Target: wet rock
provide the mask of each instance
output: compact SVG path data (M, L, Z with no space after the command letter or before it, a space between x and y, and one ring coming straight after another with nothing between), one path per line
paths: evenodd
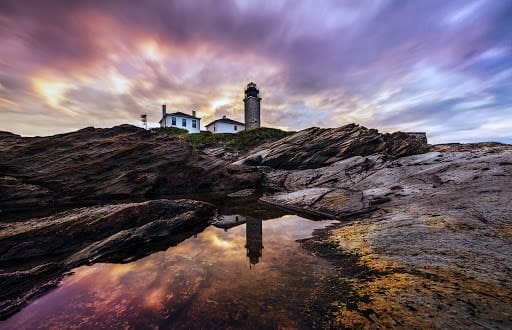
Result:
M233 191L254 187L262 177L256 169L233 165L198 151L186 142L180 139L128 125L123 125L106 129L86 128L75 132L46 137L33 137L27 138L5 133L0 134L0 204L3 209L24 207L29 205L68 204L79 204L86 201L125 200L136 198L152 198L192 192Z
M463 327L510 328L512 311L512 271L508 266L512 261L512 210L509 206L512 194L512 146L495 143L457 144L431 146L411 141L399 134L386 137L351 125L332 130L308 129L270 145L241 160L239 164L266 165L260 168L265 175L264 185L279 192L261 197L262 201L299 212L344 220L342 224L312 238L305 246L313 252L330 259L338 269L338 276L319 292L317 300L309 304L315 308L312 324L329 328L396 328L456 328Z
M216 158L221 159L227 162L232 162L240 157L240 156L242 152L238 150L229 150L224 146L219 146L215 147L209 147L201 149L201 151L208 155L212 156Z
M260 200L267 203L293 210L297 212L308 213L316 216L320 216L328 218L341 218L352 215L369 212L374 209L370 202L359 192L355 192L325 188L310 188L288 193L280 193L267 196L263 196Z
M44 256L57 255L75 251L83 246L85 242L94 242L124 230L140 227L158 220L172 219L188 212L194 212L194 218L202 220L206 225L213 211L213 206L202 202L187 200L155 200L147 202L100 206L75 209L44 218L22 222L6 223L0 231L0 262L20 260ZM181 224L173 220L173 225Z
M74 267L95 262L124 262L142 257L156 251L165 249L201 231L211 222L216 211L214 206L208 203L190 200L156 200L145 202L80 208L60 213L44 218L5 224L0 230L0 258L3 267L0 271L0 289L3 293L0 302L0 320L18 310L30 300L57 284L64 274Z
M469 152L477 150L481 151L490 152L500 152L509 150L512 150L512 145L494 142L481 142L479 143L453 143L433 145L431 147L431 151L444 152Z
M251 196L255 194L255 190L253 189L246 189L231 193L226 196L233 198L240 198L247 197Z
M2 269L0 272L0 288L2 291L0 302L0 320L4 319L16 312L25 306L27 302L39 296L43 293L57 286L62 277L64 272L62 267L56 263L45 263L27 269L7 271Z
M271 151L270 149L264 149L253 153L251 153L245 157L233 163L235 165L257 166L262 164L263 160Z
M327 166L340 160L356 156L366 156L379 153L395 157L400 157L427 152L429 147L424 140L408 134L400 132L389 134L383 134L374 129L370 129L354 124L350 124L342 127L324 129L315 127L304 130L265 146L263 150L258 150L234 164L260 165L267 166L277 169L309 169Z
M288 206L303 207L321 209L328 216L339 218L341 214L350 215L350 208L356 214L362 211L362 205L379 208L395 205L402 205L414 202L420 199L433 199L437 197L445 197L450 200L465 198L472 199L478 190L484 194L502 192L506 195L510 189L506 179L511 177L512 169L507 164L512 161L512 151L492 152L476 150L472 152L449 152L445 153L433 152L390 160L384 155L374 155L367 157L357 156L343 160L322 168L290 171L283 170L267 171L264 184L285 191L274 197L264 197L264 201L279 205L282 201ZM287 200L285 194L296 194L300 191L305 194L311 191L315 193L311 188L331 189L330 195L322 196L316 199L314 205L306 205L300 201L293 202L293 198ZM354 195L350 200L357 200L356 196L360 196L361 204L336 205L332 200L335 194L339 196L338 203L343 204L343 196ZM343 208L345 212L338 212Z
M340 263L337 286L350 287L348 297L359 298L354 300L338 297L337 327L352 327L356 321L358 327L367 328L379 325L388 328L400 326L407 328L446 328L465 327L509 328L512 324L510 317L512 310L512 271L508 266L512 261L512 235L511 226L512 212L505 210L501 204L505 200L495 195L477 202L478 196L467 201L467 208L461 208L458 200L451 209L450 201L439 198L419 200L415 203L386 209L363 217L356 217L350 222L330 229L328 235L314 239L318 245L334 246L338 253L327 256L335 263ZM369 272L354 277L349 268L366 267ZM352 266L338 260L346 260L348 255L357 257ZM503 214L490 216L489 210L498 207Z
M65 261L66 266L72 267L86 263L102 262L120 260L123 255L122 261L134 260L143 255L149 254L147 252L141 253L141 247L155 241L174 235L181 237L184 233L187 237L191 234L185 230L197 226L203 228L211 218L213 214L206 214L200 215L195 211L189 211L168 219L155 220L139 227L123 230L100 241L90 244L85 248L77 252ZM169 246L176 244L178 242L167 241ZM154 247L150 246L151 252L154 252Z
M246 157L231 165L195 151L173 138L163 137L132 127L98 130L91 128L50 139L9 136L0 145L0 202L28 205L76 199L139 197L206 189L235 191L254 187L264 174L263 185L274 193L260 198L265 202L311 215L347 220L341 225L314 239L314 251L338 264L339 277L329 283L329 290L349 294L332 296L327 301L335 320L328 327L341 328L360 327L449 328L472 327L511 328L512 274L509 265L512 261L512 216L509 204L512 197L512 146L492 143L427 146L425 141L403 133L383 134L353 124L335 129L311 128L255 149ZM0 230L0 259L8 265L0 274L0 289L10 295L0 305L0 316L16 308L58 279L69 267L96 261L125 262L160 248L154 243L165 237L162 248L187 236L186 224L200 224L213 213L212 208L196 202L184 202L179 212L158 214L159 202L150 207L118 205L80 209L47 218L16 224L4 224ZM49 255L52 261L35 267L27 262ZM230 217L217 224L226 228L235 224ZM182 236L175 236L177 225ZM241 164L259 166L248 169ZM51 141L58 142L48 151ZM21 166L14 164L19 156ZM313 314L326 314L321 309ZM19 291L13 283L21 283Z
M328 290L347 293L332 298L327 291L319 296L329 302L327 309L338 306L334 319L325 321L330 327L341 328L403 327L408 328L449 328L466 327L509 328L512 324L509 317L512 313L512 271L508 266L512 261L512 209L508 206L512 196L512 147L501 145L479 144L461 147L463 151L436 151L394 159L383 154L351 157L317 169L293 170L267 170L265 180L283 191L261 198L267 202L296 210L304 209L324 216L346 220L343 224L329 230L325 236L316 235L313 252L320 253L338 265L339 277ZM354 274L352 270L362 268L364 272ZM372 211L363 215L357 213Z

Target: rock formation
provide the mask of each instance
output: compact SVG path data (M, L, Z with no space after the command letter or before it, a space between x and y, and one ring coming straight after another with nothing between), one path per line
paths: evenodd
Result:
M189 200L155 200L146 202L99 206L75 209L56 214L48 217L21 222L3 223L0 232L0 254L2 267L0 271L0 288L2 295L0 302L0 320L17 311L30 300L58 284L65 272L81 265L96 262L125 262L137 259L158 250L164 250L190 236L203 230L212 220L215 214L214 206L207 203Z
M315 127L303 130L285 138L259 148L253 153L235 164L259 165L268 166L275 169L286 169L290 170L311 169L327 166L341 160L355 156L366 156L378 153L395 157L400 157L427 152L429 148L425 141L401 132L389 134L383 134L374 129L370 129L354 124L351 124L337 128L324 129Z
M320 296L321 305L310 310L334 305L335 321L328 319L322 325L344 328L400 327L409 328L469 328L474 327L511 328L512 298L512 238L512 209L508 203L512 198L512 146L495 143L438 145L429 147L399 134L385 136L353 125L327 130L309 129L256 150L238 163L260 165L265 174L265 186L277 192L261 197L265 202L302 213L339 219L343 222L304 242L305 247L329 259L338 267L339 276Z
M161 197L177 194L219 191L235 191L256 186L261 175L255 170L245 167L230 165L220 160L196 151L191 145L177 138L148 131L128 125L124 125L107 129L86 128L75 132L47 137L22 138L12 134L0 133L0 204L2 209L35 205L64 204L81 204L87 201L124 200Z
M230 165L213 155L225 158L224 152L202 153L183 140L129 126L121 126L110 129L87 129L51 137L24 138L10 133L0 133L0 206L7 209L21 206L150 198L190 192L221 191L239 199L263 188L267 191L261 201L299 213L342 220L340 224L331 227L302 242L311 251L327 258L337 267L338 276L318 291L318 301L309 303L310 311L321 311L320 318L332 315L322 326L341 328L473 328L510 328L512 311L512 211L509 203L512 198L512 146L496 143L428 145L423 139L404 133L382 134L375 130L352 124L332 129L309 128L276 141L265 141ZM0 261L4 266L0 274L0 289L5 297L0 304L0 316L4 317L56 283L70 268L97 261L126 262L173 244L202 229L213 218L214 206L189 200L170 201L158 201L79 208L36 220L0 224Z

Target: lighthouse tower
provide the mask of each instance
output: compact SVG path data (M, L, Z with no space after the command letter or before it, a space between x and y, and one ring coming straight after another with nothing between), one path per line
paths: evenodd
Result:
M259 91L256 87L256 85L254 82L250 82L245 90L244 104L245 124L245 130L248 130L260 127L260 103L261 99L259 96Z

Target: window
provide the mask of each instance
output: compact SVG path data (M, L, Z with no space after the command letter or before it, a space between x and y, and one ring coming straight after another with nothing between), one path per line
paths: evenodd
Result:
M192 128L197 128L196 120L192 120Z
M237 131L237 125L234 125L234 131Z
M186 120L184 117L182 120L182 126L185 127L186 127Z
M176 117L171 117L171 125L176 125Z

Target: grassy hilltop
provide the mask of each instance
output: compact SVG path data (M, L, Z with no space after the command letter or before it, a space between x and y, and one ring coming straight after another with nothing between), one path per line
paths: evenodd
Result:
M236 134L226 133L218 133L214 134L210 132L203 131L195 134L189 134L186 130L178 128L173 127L169 128L155 128L154 130L158 132L163 132L169 135L178 137L178 138L188 142L196 148L201 148L218 146L222 146L229 149L234 149L238 150L243 149L250 149L263 143L275 141L294 133L273 128L268 128L264 127L246 131L242 131Z

